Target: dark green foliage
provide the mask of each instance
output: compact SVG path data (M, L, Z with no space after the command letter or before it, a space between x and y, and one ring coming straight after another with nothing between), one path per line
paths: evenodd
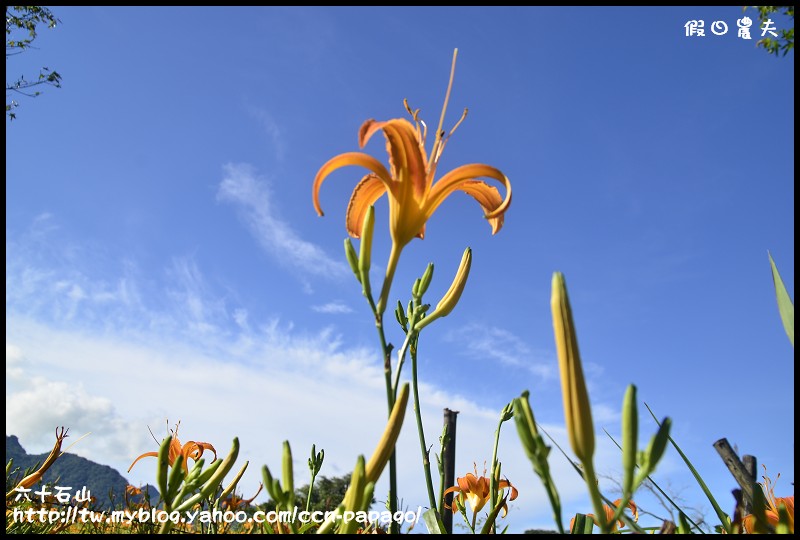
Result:
M791 19L792 27L787 30L779 28L777 37L773 37L769 34L757 42L757 46L765 48L769 53L778 56L779 52L782 52L784 57L793 48L794 42L794 30L793 26L794 12L794 6L745 6L745 9L749 7L758 10L758 28L761 28L764 23L771 19L775 22L775 15L782 16Z
M315 480L311 498L310 511L333 511L342 502L348 486L350 482L350 473L343 476L330 478L322 476ZM296 490L296 499L298 506L304 505L307 498L309 485L305 485Z
M37 26L45 24L48 28L55 28L59 21L48 8L38 6L6 6L6 52L7 64L10 57L21 53L30 48L37 35ZM20 104L12 99L9 102L10 92L31 97L37 97L41 92L30 88L44 84L60 88L61 84L61 76L57 71L51 70L47 67L41 67L37 79L29 80L22 75L14 81L6 83L7 99L6 110L8 118L12 120L16 118L14 110Z

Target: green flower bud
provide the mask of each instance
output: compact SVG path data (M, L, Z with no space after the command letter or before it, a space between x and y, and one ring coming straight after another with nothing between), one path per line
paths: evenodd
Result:
M630 384L623 399L622 418L622 441L623 463L623 476L622 489L623 496L630 496L633 491L634 477L636 464L638 433L638 419L636 395L636 386Z
M358 256L356 253L351 241L349 237L344 240L344 245L346 257L349 264L355 276L360 284L361 280L359 269L359 265Z
M364 217L360 246L359 259L359 267L358 265L360 280L363 287L363 295L369 298L371 295L371 290L369 278L369 272L371 264L371 260L372 244L375 220L374 217L374 206L370 206Z

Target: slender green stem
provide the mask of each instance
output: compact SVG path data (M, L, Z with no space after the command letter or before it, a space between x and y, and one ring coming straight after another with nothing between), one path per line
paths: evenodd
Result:
M376 315L376 325L383 354L385 380L387 392L387 402L389 413L390 415L394 404L394 393L392 389L391 349L391 346L387 344L383 327L382 315Z
M391 358L391 348L387 343L383 327L383 315L375 310L375 322L384 358L384 371L387 397L388 413L390 417L394 406L395 398L394 392L392 387ZM389 464L390 483L389 504L389 511L393 516L397 509L397 473L396 452L393 450ZM399 534L399 525L392 519L389 531L393 534ZM372 298L368 297L371 306L374 306Z
M490 502L492 510L497 506L498 498L498 489L499 475L500 471L497 456L499 444L500 433L502 424L512 418L514 414L513 401L505 406L502 411L500 417L495 433L495 437L491 462L490 483ZM496 526L492 522L491 530L491 534L496 533Z
M305 510L306 508L306 513L310 511L311 500L315 475L312 475L311 478L309 485L307 496L306 505Z
M491 462L490 477L490 504L492 509L496 506L498 493L497 492L497 482L495 476L495 471L497 464L497 452L499 444L499 439L500 431L503 421L504 421L502 415L496 430ZM494 525L492 525L492 534L496 530Z
M595 517L600 526L601 532L607 535L610 531L610 527L606 520L606 516L600 492L598 486L596 474L593 467L592 459L591 458L582 463L584 470L584 478L588 487L592 503L595 513Z
M426 445L422 421L419 397L418 388L417 365L417 349L414 343L410 349L410 354L412 362L412 385L414 401L414 406L422 456L422 460L430 506L431 509L437 509L436 499L434 493L430 467L429 453Z
M406 337L398 353L398 362L394 380L393 391L394 400L396 400L397 392L399 388L399 381L406 354L413 338L419 335L414 332L409 331L406 335Z

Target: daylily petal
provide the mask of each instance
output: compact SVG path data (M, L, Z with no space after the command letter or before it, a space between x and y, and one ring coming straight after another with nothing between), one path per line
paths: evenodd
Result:
M789 517L789 528L791 533L794 533L794 496L787 497L775 498L776 508L776 513L777 515L777 510L781 504L785 504Z
M508 512L508 506L506 502L505 503L506 499L504 497L503 502L503 507L502 505L503 512L502 517L504 518L507 516Z
M628 508L630 508L632 512L633 518L635 522L638 522L639 514L637 505L632 501L630 501L628 505Z
M787 497L780 497L775 499L776 509L782 502L787 508L788 512L792 515L794 514L794 496Z
M321 167L316 176L313 185L313 200L314 208L320 216L324 215L319 202L319 189L324 179L333 171L339 168L351 165L361 166L373 172L386 183L387 187L391 185L392 181L391 176L382 163L373 157L367 154L359 152L351 152L338 155L327 162Z
M488 500L480 497L476 495L467 495L467 498L473 511L474 512L478 512L484 507Z
M183 456L183 467L188 473L188 460L191 459L196 462L200 459L205 451L210 449L214 454L215 461L217 458L216 452L214 448L211 444L203 442L188 441L182 448L181 453ZM170 465L174 465L173 461Z
M145 457L158 457L158 453L156 452L147 452L137 457L133 462L129 468L127 472L130 472L135 464L137 462L141 459Z
M489 485L487 480L484 476L478 477L469 473L466 475L466 479L469 485L469 491L473 494L480 496L482 496L488 492Z
M168 461L170 466L172 466L177 458L182 452L183 447L180 442L177 436L177 426L171 440L168 455Z
M198 456L199 452L199 448L193 441L189 441L183 445L181 453L183 460L185 466L189 458L190 459L196 460Z
M448 488L444 491L443 495L446 495L452 492L460 492L461 490L458 486L454 486L449 488Z
M349 235L355 238L360 238L361 235L364 218L368 210L387 190L385 183L374 173L370 173L363 178L357 185L352 194L346 213L346 228Z
M509 499L513 501L517 498L518 494L518 490L507 480L501 480L498 485L498 489L502 489L511 488L511 491Z
M427 161L414 125L404 119L396 119L380 122L371 119L366 121L362 126L359 132L359 143L362 148L376 131L382 129L387 141L387 151L390 157L391 172L397 182L412 187L415 198L422 200L426 187L426 175Z
M462 492L470 492L472 487L469 477L473 476L468 473L466 477L457 477L457 483Z
M489 497L489 483L486 477L477 477L469 473L463 479L468 486L465 494L467 499L474 513L481 510L488 501ZM459 485L462 485L461 478L458 478Z
M509 180L502 172L495 168L484 164L472 164L459 167L449 172L433 185L426 201L426 214L428 218L452 191L459 189L468 193L481 203L494 204L495 200L488 190L475 187L476 177L486 177L495 179L503 183L506 189L506 196L500 203L485 214L486 219L496 218L504 213L511 201L511 188ZM493 232L497 232L503 223L499 222L496 231L493 224ZM464 186L468 186L469 191L465 190Z
M456 486L448 488L443 492L443 500L447 494L451 493L457 493L453 498L453 502L449 507L446 503L444 507L449 509L455 514L458 510L457 504L455 504L455 499L458 497L462 497L463 502L463 494L460 487Z
M217 458L216 449L210 443L202 442L193 442L196 446L197 457L198 459L207 451L212 451L215 461ZM193 456L192 459L196 459Z
M610 521L616 512L615 508L622 502L622 499L618 499L613 502L614 507L612 507L607 505L603 505L606 515L606 522ZM629 501L627 508L630 508L632 510L633 516L634 521L638 521L638 509L636 505L633 501ZM620 527L624 527L625 523L621 518L617 523L613 525L612 530L616 530Z
M502 517L505 518L508 512L507 500L515 500L518 495L518 490L506 479L499 481L498 490L502 490L510 488L510 493L503 497L503 513Z
M497 188L489 185L481 181L471 180L456 188L471 196L480 204L483 209L485 214L489 214L499 207L502 203L502 198ZM501 214L496 217L489 218L489 222L492 228L492 234L496 233L502 228L504 221L504 214Z
M753 534L755 530L755 517L752 513L742 518L742 524L744 531L748 534Z
M615 512L615 508L623 501L618 499L613 502L614 507L609 506L604 504L603 506L606 516L606 522L610 521ZM638 521L639 514L638 512L638 508L633 501L629 501L627 507L630 508L633 514L633 520ZM611 525L611 531L614 532L625 525L625 521L619 520L615 523ZM594 523L599 525L598 521L595 515L591 513L585 514L587 518L591 518L594 522ZM572 518L569 528L570 532L572 529L574 524L575 518Z

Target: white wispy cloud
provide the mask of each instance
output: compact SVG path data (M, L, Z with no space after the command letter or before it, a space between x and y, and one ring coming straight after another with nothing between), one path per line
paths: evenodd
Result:
M173 311L184 313L192 331L203 333L216 331L212 322L229 319L223 299L211 297L204 279L193 258L185 256L173 258L171 267L166 270L172 286L167 290L167 297L174 301Z
M286 150L284 139L281 135L281 129L270 113L264 109L259 107L251 106L248 109L249 114L255 118L266 134L270 141L272 150L274 151L276 159L280 161L284 158Z
M544 380L553 379L556 375L551 361L543 362L537 360L537 356L525 342L517 336L507 330L475 323L471 323L449 333L444 337L447 341L464 343L464 353L472 357L495 360L503 365L526 369Z
M56 426L64 426L70 428L69 435L73 441L84 435L89 434L88 438L78 443L72 452L105 464L116 456L126 456L144 445L151 444L149 435L138 428L140 423L120 417L108 395L90 393L80 378L69 382L57 381L35 373L39 373L20 348L6 342L6 414L7 434L17 435L30 454L45 452L53 445ZM123 475L127 467L122 459L113 461ZM88 379L91 375L85 375L82 379Z
M208 354L204 349L182 342L177 343L155 332L136 340L118 336L97 336L74 330L66 331L14 316L9 323L7 345L26 361L7 364L6 414L7 433L17 435L29 454L45 452L52 446L54 426L66 425L74 438L92 432L69 451L115 468L135 485L154 482L153 464L144 459L129 473L125 472L136 456L157 446L149 435L148 426L158 436L166 434L167 419L171 425L180 420L183 437L212 443L220 453L226 453L233 437L238 436L241 443L240 462L251 461L240 488L246 495L257 491L262 465L279 468L283 440L290 441L295 460L296 485L308 482L305 459L311 445L325 449L324 475L336 476L351 472L358 454L370 455L382 432L386 416L382 369L374 352L329 344L331 336L293 336L269 343L266 332L245 352L230 346L228 355ZM426 383L420 387L427 442L437 454L443 406L459 411L456 471L461 476L490 459L498 412ZM522 493L506 522L519 532L536 521L547 523L550 515L545 494L520 445L513 423L506 423L499 444L504 473ZM408 506L427 505L417 437L410 403L398 445L400 493ZM585 488L566 460L554 453L551 464L565 506L585 501ZM549 434L566 444L563 427L546 425ZM616 449L598 445L598 457L616 456ZM381 501L388 488L385 474L375 492Z
M237 208L237 212L251 233L265 250L283 264L295 267L307 274L318 276L339 278L349 273L349 269L342 263L331 258L318 246L301 238L287 223L281 220L274 208L273 196L265 180L257 176L252 166L245 164L226 164L224 168L224 178L220 184L217 197L221 200L233 203Z
M298 486L309 480L304 461L312 444L325 449L324 475L335 476L350 472L358 454L370 455L383 430L386 417L383 369L377 350L347 345L347 337L329 328L309 331L276 316L257 322L241 307L229 306L216 297L191 257L174 258L166 274L170 279L161 291L150 290L137 281L135 271L102 282L87 268L52 267L20 259L25 249L8 250L14 264L7 264L7 289L17 291L7 299L6 346L7 353L6 408L7 434L15 434L29 453L47 452L52 446L55 426L65 425L75 437L92 432L69 451L115 468L134 484L154 483L153 464L143 460L128 475L125 471L137 455L157 448L147 429L165 435L167 426L181 420L181 433L185 438L212 442L220 453L226 453L233 436L241 440L240 462L251 462L241 484L242 493L254 494L261 479L261 466L279 467L284 439L292 444ZM420 392L427 442L437 454L443 407L459 411L456 474L463 475L490 458L498 411L487 409L468 397L432 384L421 383ZM524 495L512 503L511 531L550 522L547 498L522 449L512 424L506 424L499 444L504 473ZM406 506L427 505L412 406L408 406L405 425L398 444L400 492ZM565 507L586 505L585 488L566 460L555 454L550 463ZM28 276L51 276L58 285L21 289L17 285ZM598 458L618 456L615 448L598 443ZM546 430L563 444L566 438L561 426L547 425ZM387 480L383 477L375 491L380 501L388 491ZM74 301L72 310L52 310L66 299ZM514 343L510 336L495 332L495 340Z
M343 303L339 302L332 302L321 305L315 305L311 307L312 310L319 313L334 314L343 314L352 313L354 310L347 305Z

